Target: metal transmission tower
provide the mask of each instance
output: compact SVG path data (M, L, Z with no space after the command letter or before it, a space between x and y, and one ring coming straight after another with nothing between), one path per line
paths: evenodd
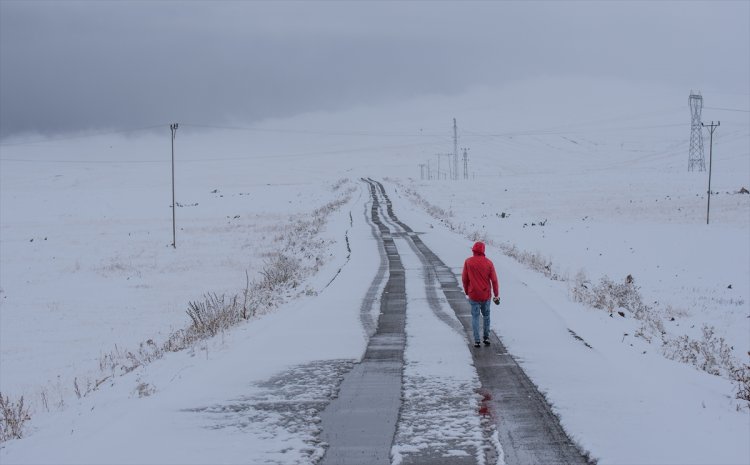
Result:
M691 132L689 148L689 161L688 170L693 172L696 168L700 171L706 171L705 162L702 130L701 117L703 102L702 96L699 92L694 94L692 91L689 97L689 105L691 112Z

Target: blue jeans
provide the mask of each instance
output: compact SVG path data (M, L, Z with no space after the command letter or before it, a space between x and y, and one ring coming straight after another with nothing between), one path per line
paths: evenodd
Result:
M490 300L478 302L470 299L472 319L472 325L474 341L479 342L480 341L479 330L479 320L480 310L483 317L483 337L488 339L490 330Z

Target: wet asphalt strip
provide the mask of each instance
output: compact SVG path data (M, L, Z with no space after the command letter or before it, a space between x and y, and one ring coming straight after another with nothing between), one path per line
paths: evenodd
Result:
M524 464L586 464L590 462L563 430L544 397L509 353L496 334L491 332L492 346L472 350L473 361L482 385L482 409L495 423L503 450L505 463L509 465ZM422 257L430 263L441 286L442 292L467 333L467 342L471 340L471 315L470 306L452 271L425 245L414 231L398 219L393 211L392 204L381 183L368 179L371 186L376 185L381 197L385 200L389 220L401 227Z
M353 465L391 464L390 454L401 404L402 376L404 362L406 301L405 294L405 271L389 229L384 225L379 216L379 208L374 185L369 184L372 201L370 216L372 223L376 225L387 257L389 275L381 297L380 314L377 327L368 344L363 360L346 375L340 386L338 395L321 414L322 440L329 445L321 464Z

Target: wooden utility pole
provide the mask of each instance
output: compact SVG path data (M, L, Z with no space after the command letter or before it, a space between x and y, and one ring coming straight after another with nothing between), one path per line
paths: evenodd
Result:
M453 118L453 167L451 177L454 181L458 179L458 150L457 127L456 118Z
M441 176L441 163L440 161L442 157L448 157L448 173L444 173L444 179L448 179L447 178L449 174L452 180L453 176L451 158L453 155L449 153L439 153L435 154L437 158L438 164L438 181Z
M469 149L467 148L463 148L463 179L468 179L468 153L467 153Z
M708 127L710 132L710 140L709 163L709 176L708 180L707 213L706 218L707 226L709 223L710 204L711 192L711 185L712 163L712 144L713 134L716 128L721 125L719 120L715 125L713 121L708 125L701 123L701 127Z
M175 192L174 159L174 142L176 134L178 127L178 123L174 123L170 125L171 134L172 152L172 197L173 237L173 241L172 245L176 250L176 213Z

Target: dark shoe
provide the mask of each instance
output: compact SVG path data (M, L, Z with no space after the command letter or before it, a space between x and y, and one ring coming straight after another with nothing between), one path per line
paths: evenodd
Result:
M486 337L483 339L483 343L488 346L491 344L490 339L487 337Z
M481 347L480 342L476 341L474 344L474 347L477 348Z

